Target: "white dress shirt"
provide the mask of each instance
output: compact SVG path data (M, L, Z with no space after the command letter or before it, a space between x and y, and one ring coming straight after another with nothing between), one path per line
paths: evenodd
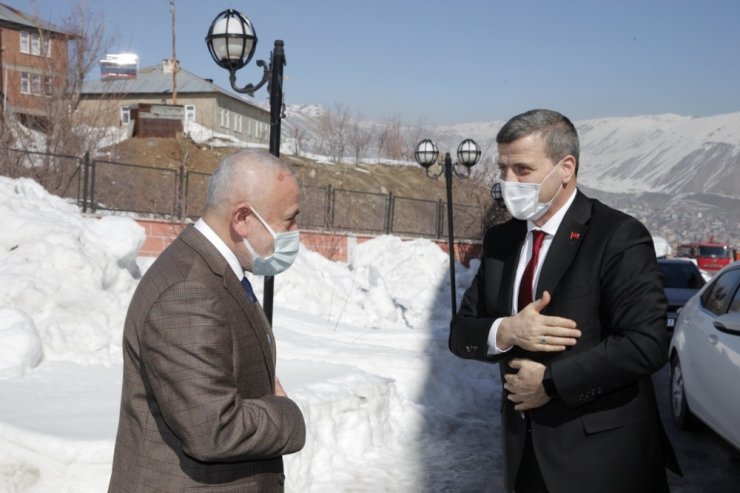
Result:
M202 218L199 218L194 225L195 228L204 235L207 240L218 250L227 262L240 282L245 276L245 272L239 261L234 253Z
M541 227L537 226L534 222L527 220L527 233L519 257L514 283L511 310L511 314L517 314L517 304L519 288L524 271L532 256L533 244L533 236L532 231L538 229L545 232L545 236L540 251L537 264L533 274L533 282L532 293L536 293L541 269L548 252L553 239L567 211L572 204L576 195L576 191L573 191L566 203ZM498 354L510 350L511 348L502 350L495 345L499 326L503 318L499 318L494 321L488 336L488 354Z

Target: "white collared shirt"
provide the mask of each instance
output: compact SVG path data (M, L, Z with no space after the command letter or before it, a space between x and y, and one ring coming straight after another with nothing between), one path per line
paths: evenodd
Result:
M527 221L527 232L524 243L520 252L514 283L512 297L511 314L517 313L517 304L519 288L524 271L532 256L533 244L533 231L538 229L546 233L539 254L538 261L533 274L533 282L532 293L536 293L541 269L555 234L560 226L565 215L575 199L576 191L574 190L569 198L563 206L541 227L537 226L533 221ZM497 334L502 318L498 318L494 322L489 332L488 341L488 354L497 354L508 351L510 349L502 350L498 348L495 344Z
M234 253L205 221L200 217L193 226L204 235L207 240L218 250L227 262L240 282L245 276L245 272L239 261Z

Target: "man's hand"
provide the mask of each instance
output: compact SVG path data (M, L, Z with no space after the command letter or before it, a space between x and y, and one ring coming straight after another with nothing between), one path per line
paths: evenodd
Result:
M545 370L545 366L537 362L526 359L514 359L509 363L512 368L518 369L517 373L505 375L505 380L504 387L509 393L507 398L516 404L514 409L517 411L524 411L540 407L548 402L550 398L546 393L542 384L543 377Z
M549 293L545 291L541 299L536 300L529 304L517 314L503 319L500 324L496 337L496 346L504 350L514 345L529 351L552 352L565 350L569 346L574 346L581 333L576 327L575 321L569 319L553 316L542 315L541 311L549 304L551 298Z
M276 376L275 383L275 395L278 396L287 397L287 395L278 378Z

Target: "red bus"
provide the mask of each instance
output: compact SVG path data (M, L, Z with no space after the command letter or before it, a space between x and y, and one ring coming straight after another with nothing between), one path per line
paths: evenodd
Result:
M678 245L677 256L691 258L695 259L700 269L707 271L717 271L729 264L732 260L731 250L728 244L716 242L713 238L708 241L704 241L685 243Z

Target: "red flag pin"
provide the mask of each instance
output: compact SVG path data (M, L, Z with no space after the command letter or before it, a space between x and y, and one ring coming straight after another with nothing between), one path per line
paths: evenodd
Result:
M571 232L570 235L570 239L573 240L578 240L580 237L580 233L578 232Z

